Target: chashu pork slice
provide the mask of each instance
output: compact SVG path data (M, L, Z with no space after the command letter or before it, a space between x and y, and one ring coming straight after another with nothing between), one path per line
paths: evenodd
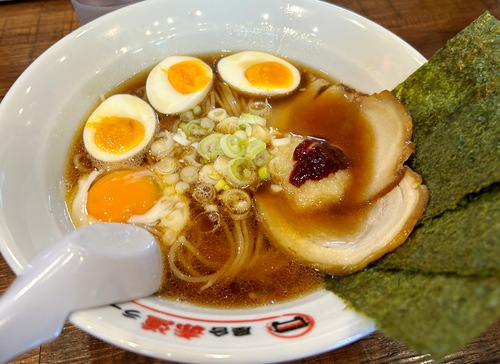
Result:
M359 107L364 118L368 120L372 129L374 138L374 142L371 159L372 157L373 168L362 200L368 200L379 196L393 186L395 181L402 175L404 170L403 165L409 157L414 152L414 144L410 141L412 130L412 122L411 117L408 111L391 92L385 90L379 93L370 95L362 95L359 99Z
M412 123L410 115L403 105L388 91L370 95L357 92L340 84L334 84L327 87L320 82L316 87L309 87L306 92L297 94L295 102L276 106L273 110L273 117L269 122L280 130L291 132L297 136L292 139L292 145L276 148L273 152L277 160L273 163L278 167L273 175L273 183L281 186L285 195L295 209L308 209L328 206L348 199L354 205L377 198L394 187L403 176L403 165L413 151L413 145L410 140L412 131ZM300 136L309 136L322 139L341 149L349 161L348 167L328 176L321 181L308 181L298 187L290 183L289 178L294 167L293 152L299 141Z
M325 212L323 215L317 211L312 214L301 214L290 210L286 205L277 201L277 196L269 191L259 192L256 196L256 205L261 225L269 238L274 244L304 263L326 273L345 275L361 269L396 248L405 241L425 209L428 197L427 189L421 182L421 177L406 166L403 177L395 188L363 209L346 212L349 217L342 216L342 212L331 213Z

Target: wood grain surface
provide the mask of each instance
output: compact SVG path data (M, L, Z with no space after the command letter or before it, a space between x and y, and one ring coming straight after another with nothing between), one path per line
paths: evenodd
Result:
M426 57L430 57L452 37L483 12L488 9L495 17L500 18L500 0L340 0L328 2L345 7L378 23L402 38ZM0 2L0 101L18 76L42 53L53 44L80 25L69 0L21 0L17 1ZM161 361L128 352L92 337L68 322L58 340L33 350L17 358L11 363L161 363ZM291 362L292 364L321 363L432 363L431 359L425 355L418 355L401 343L376 332L354 343L339 349L308 358ZM458 352L445 358L443 363L500 363L500 322L496 322L489 330ZM3 258L0 256L0 293L6 289L15 277Z

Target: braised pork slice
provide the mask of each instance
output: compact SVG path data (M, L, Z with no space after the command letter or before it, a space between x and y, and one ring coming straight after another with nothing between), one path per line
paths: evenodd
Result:
M428 195L426 187L422 185L420 176L404 166L403 176L398 185L390 191L370 204L359 206L348 211L318 211L306 214L293 212L280 202L277 195L269 191L264 191L257 194L256 203L262 226L273 243L301 261L324 272L340 275L348 274L363 268L368 264L396 248L404 242L425 209Z
M270 151L273 158L269 164L271 177L268 187L261 187L254 195L261 225L273 243L298 259L324 272L335 274L348 274L360 269L403 243L423 213L428 199L427 189L422 184L421 177L404 164L414 150L411 140L412 120L406 108L388 90L372 95L359 93L339 84L329 86L319 82L317 87L298 94L293 106L279 105L274 109L272 124L279 129L292 133L291 142L285 145L280 145Z
M359 204L377 198L394 187L402 177L403 165L413 151L413 145L410 140L412 128L411 118L407 111L391 93L387 91L372 95L366 95L337 84L324 89L318 86L314 92L305 92L296 96L299 102L289 103L293 106L278 105L273 112L272 124L281 130L289 131L294 135L290 144L278 147L272 151L275 159L271 163L272 183L280 187L293 208L300 209L322 208L337 203ZM294 184L290 177L298 162L294 158L295 149L307 136L322 140L341 151L347 162L345 166L318 179L307 180L300 185ZM317 163L310 168L319 168Z

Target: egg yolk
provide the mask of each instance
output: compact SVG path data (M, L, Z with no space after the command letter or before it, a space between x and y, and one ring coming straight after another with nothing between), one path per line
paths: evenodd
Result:
M109 116L99 119L101 120L87 125L95 130L94 141L97 147L106 152L116 154L122 154L132 149L140 143L145 136L145 129L144 124L132 118Z
M203 62L196 60L185 60L187 61L180 62L170 67L167 71L167 75L169 82L176 91L184 95L200 91L204 89L210 81L211 78L206 66Z
M152 175L147 173L128 170L121 170L108 173L94 183L89 189L87 203L87 210L89 214L103 222L126 222L133 215L140 215L145 213L151 209L161 196L161 192L159 186Z
M245 77L254 86L273 89L276 88L286 88L291 86L293 82L293 76L291 71L284 65L280 63L271 61L269 62L265 62L254 64L245 71Z

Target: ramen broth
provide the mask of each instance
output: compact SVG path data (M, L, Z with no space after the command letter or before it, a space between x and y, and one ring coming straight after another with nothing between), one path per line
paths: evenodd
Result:
M252 249L249 265L233 277L222 277L209 286L202 289L203 284L182 280L170 270L168 262L168 250L164 249L165 280L159 295L169 299L188 302L204 306L224 308L247 308L295 299L322 288L323 275L315 270L290 257L270 243L264 235L260 241L257 237L261 234L254 210L248 222L241 230L257 242ZM308 110L306 105L293 105L294 95L267 99L272 109L275 104L277 110L289 110L286 105L289 104L294 116L284 122L270 111L269 122L274 125L298 134L316 136L330 140L337 138L336 142L342 146L351 160L358 166L360 182L357 186L362 185L363 175L371 173L363 156L370 145L370 133L364 128L359 128L363 133L346 130L340 134L343 139L339 140L339 133L333 133L332 130L341 128L341 120L347 118L356 125L363 122L354 110L349 109L339 100L329 100L332 104L323 106L315 110ZM233 253L230 245L222 229L214 229L215 223L203 215L203 207L193 198L189 201L191 210L190 219L185 235L204 259L195 259L184 246L178 250L176 259L184 260L184 266L190 265L196 274L209 274L224 266ZM349 208L348 201L342 210L325 209L314 214L298 213L288 206L286 200L273 194L265 182L258 192L284 206L290 217L297 225L313 223L319 229L341 229L341 233L347 235L358 228L369 207ZM92 170L92 163L83 146L82 134L80 129L70 150L66 175L69 187L67 195L67 204L71 206L80 177ZM145 98L145 83L149 69L115 88L110 94L126 93ZM302 78L301 84L295 95L307 89L309 80L324 76L306 67L300 67ZM159 130L171 130L179 115L169 116L161 114L159 118ZM204 61L215 69L215 64L224 54L200 56ZM266 100L262 97L250 96L240 93L237 98L245 105L254 100ZM139 167L147 168L152 162L147 154ZM343 222L332 227L332 219ZM356 194L356 182L349 193ZM227 215L221 214L222 220L231 220Z

